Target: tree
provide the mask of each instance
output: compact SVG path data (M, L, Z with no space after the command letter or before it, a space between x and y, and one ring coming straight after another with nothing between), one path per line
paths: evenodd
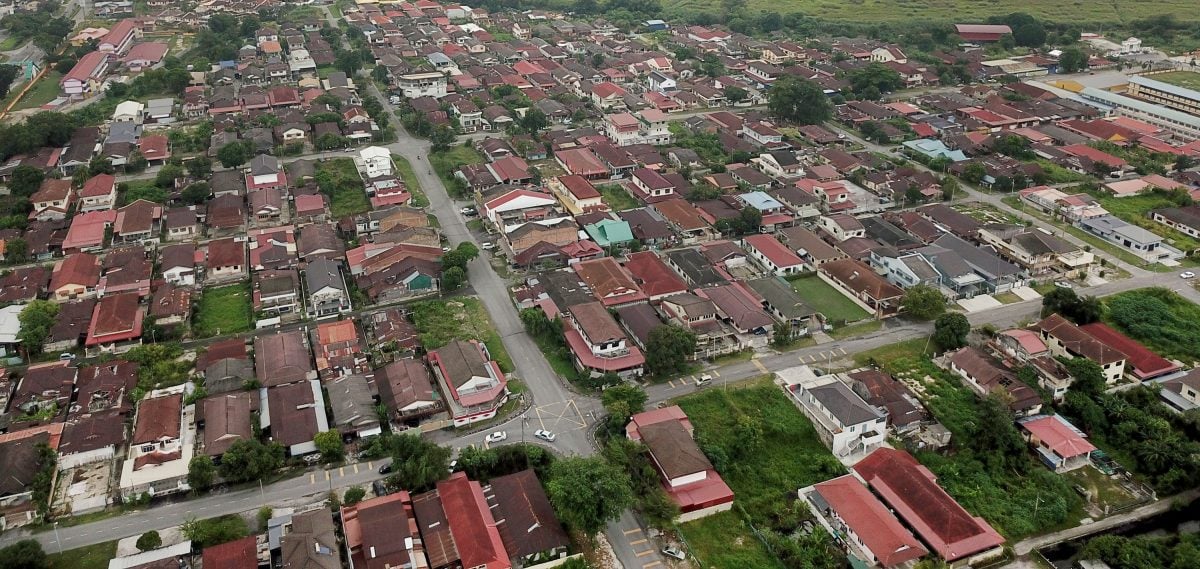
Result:
M937 289L931 286L922 284L910 287L906 290L902 299L902 305L904 309L911 317L921 320L931 320L941 315L945 312L947 301L944 295Z
M1078 296L1073 289L1057 287L1043 296L1041 315L1043 318L1055 313L1063 313L1079 302Z
M21 264L29 261L29 253L27 241L19 237L10 239L6 242L5 253L5 259L9 262L15 264Z
M24 307L18 315L20 326L18 337L26 351L27 355L34 356L41 353L45 342L49 335L50 329L54 326L59 306L56 302L40 300L33 300Z
M136 541L135 545L139 550L144 552L156 549L162 546L162 540L159 534L156 530L152 530L141 535Z
M1057 287L1043 296L1041 314L1043 318L1056 313L1079 325L1095 322L1102 318L1104 311L1104 304L1094 296L1079 297L1073 289Z
M1070 387L1071 392L1077 393L1093 397L1102 393L1106 387L1106 376L1102 367L1093 360L1083 357L1070 358L1063 356L1058 358L1059 361L1073 378Z
M0 65L0 100L6 97L12 84L20 72L20 68L14 65L8 64ZM70 71L69 67L66 71Z
M955 312L940 315L935 321L933 336L933 341L943 350L951 350L960 348L966 345L968 335L970 331L970 324L965 315Z
M212 194L210 186L207 182L199 181L188 185L180 195L180 199L186 203L193 205L199 205L205 203Z
M353 486L346 490L342 502L346 506L352 506L362 501L366 495L366 490L359 486Z
M467 281L466 271L462 267L456 266L451 266L443 270L440 279L441 289L446 292L454 291L460 289Z
M1059 58L1059 73L1076 73L1087 69L1089 59L1086 53L1080 48L1076 46L1064 48Z
M284 448L277 443L264 444L257 440L250 440L240 439L235 441L223 455L218 471L223 479L236 482L259 480L278 469L283 464L284 456Z
M227 515L221 517L202 520L190 519L186 520L182 526L182 533L200 549L237 540L250 534L245 520L239 515Z
M236 141L225 144L218 150L217 157L224 167L229 168L234 168L243 164L249 160L250 156L250 152L247 144L242 141Z
M456 139L456 135L453 129L444 125L438 125L432 132L429 138L432 144L432 151L437 152L446 151L455 144Z
M358 51L350 50L339 50L336 56L334 66L339 70L344 72L349 76L353 76L361 69L363 64L362 59Z
M217 470L212 458L206 455L196 455L189 461L187 480L190 487L196 491L204 491L211 487L216 477Z
M987 173L985 167L981 164L977 162L971 162L964 167L961 177L965 181L972 184L977 184L981 182L983 178Z
M1013 425L1012 415L1002 395L997 391L980 401L975 417L973 433L969 443L979 457L995 472L1020 467L1027 462L1025 444L1021 436Z
M136 173L145 171L148 166L148 161L141 152L137 150L133 150L129 156L124 167L125 172L130 173Z
M203 155L199 155L188 160L185 164L188 174L194 178L200 179L204 179L208 178L212 170L212 163L211 159Z
M735 105L742 102L748 97L748 93L745 89L732 85L731 85L724 88L723 93L724 98L731 104Z
M602 403L609 416L611 424L617 428L623 427L629 420L632 415L642 411L648 398L644 390L638 386L627 384L620 384L604 390L602 394Z
M335 430L328 430L319 433L314 437L313 441L318 451L321 455L321 459L326 462L333 462L341 460L344 456L344 446L340 434Z
M170 188L174 186L175 179L183 176L184 168L181 166L173 164L166 164L157 173L155 179L155 185L161 188Z
M881 93L894 91L902 87L904 83L898 72L884 64L872 63L849 74L848 79L851 85L851 89L862 98L871 99L878 99Z
M21 164L14 169L8 185L10 192L15 195L23 197L29 197L35 193L45 179L44 171L26 164Z
M550 469L547 492L559 518L572 527L590 536L600 531L606 523L619 517L623 511L633 505L634 499L629 475L601 458L569 457L556 461Z
M695 333L678 326L664 325L653 329L650 333L646 347L646 367L648 372L661 377L683 370L689 357L694 353L697 339Z
M948 201L953 199L954 195L959 191L960 187L958 182L954 177L946 176L942 178L941 183L940 183L944 200Z
M25 539L0 549L0 569L49 569L49 563L41 546L35 539Z
M535 134L548 127L551 123L544 112L537 108L530 108L520 120L521 127L528 133Z
M391 486L406 489L412 492L422 492L432 489L437 481L444 479L448 473L451 450L412 434L401 434L389 437L386 443L392 457L393 475L387 480Z
M810 81L791 75L785 75L774 84L768 93L768 107L771 113L784 119L802 124L819 124L829 119L832 115L832 105L820 86Z

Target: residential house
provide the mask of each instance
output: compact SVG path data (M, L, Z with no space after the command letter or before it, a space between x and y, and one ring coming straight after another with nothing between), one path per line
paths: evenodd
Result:
M1021 432L1044 464L1056 472L1064 472L1091 465L1091 453L1098 449L1088 441L1085 434L1060 414L1040 415L1025 418L1017 421Z
M692 521L715 513L730 510L735 496L694 440L694 428L690 420L679 406L670 406L633 415L626 427L626 436L645 445L650 455L652 463L662 479L663 488L680 509L679 522Z
M1057 314L1052 314L1035 325L1033 329L1037 331L1053 356L1061 356L1070 358L1084 357L1098 364L1104 371L1106 384L1115 385L1125 373L1127 355L1115 348L1097 339L1079 327Z
M269 439L284 446L289 456L300 456L318 451L313 439L318 433L330 430L325 410L325 401L320 382L315 379L303 380L282 384L260 374L259 378L265 378L262 383L273 385L259 390L267 404L259 407L267 411L260 414L260 426ZM256 349L256 362L259 361Z
M138 404L127 455L122 464L120 479L120 494L123 499L129 500L150 492L158 496L187 491L189 487L187 483L188 465L194 453L196 430L194 405L185 403L185 394L190 391L191 383L178 386L152 391Z
M887 436L887 416L885 412L867 403L849 387L842 377L835 375L817 376L809 366L802 365L777 371L785 389L816 428L819 437L839 459L866 454L882 446Z
M614 318L600 302L590 302L571 306L567 310L570 326L564 327L564 335L571 351L577 368L597 377L611 372L626 377L641 375L645 360L640 350L630 342Z
M998 392L1006 400L1011 411L1018 416L1028 416L1040 413L1042 402L1040 395L998 362L992 359L977 348L969 346L961 349L946 357L947 368L967 382L968 386L982 396Z
M817 271L819 278L836 288L858 305L874 315L878 319L886 318L897 314L901 307L900 302L903 296L902 290L874 272L871 268L859 261L852 259L843 259L826 262L820 265Z
M497 363L492 360L483 344L475 340L468 342L454 340L447 345L429 352L428 358L435 375L444 393L450 396L446 401L454 424L460 426L492 418L508 397L507 379Z

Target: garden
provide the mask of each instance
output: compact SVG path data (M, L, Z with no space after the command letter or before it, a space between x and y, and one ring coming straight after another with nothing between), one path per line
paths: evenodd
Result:
M423 301L412 305L413 322L419 333L420 340L426 350L433 350L443 346L456 339L464 341L474 339L483 342L504 373L512 372L514 368L512 361L500 337L480 301L472 297L459 297L451 300L444 299Z
M248 283L241 283L226 286L204 289L193 319L193 332L197 339L252 330L253 324L250 288Z

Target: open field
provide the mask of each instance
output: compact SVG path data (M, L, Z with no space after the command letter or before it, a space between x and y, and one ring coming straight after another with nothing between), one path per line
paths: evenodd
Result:
M340 218L370 211L371 206L365 191L364 185L352 159L348 158L335 158L317 164L317 181L321 191L330 199L332 215L336 218Z
M746 523L735 512L729 511L716 514L678 526L690 549L691 554L703 561L706 567L772 568L781 566L780 562L769 554L764 546L751 532Z
M58 553L48 553L47 558L49 569L106 569L110 560L116 555L117 541L110 541Z
M852 322L866 318L870 315L864 310L836 289L815 275L807 275L790 281L793 288L800 297L807 305L820 312L830 321L835 323Z
M492 356L504 372L511 372L514 368L512 361L491 321L479 300L471 297L459 297L453 299L424 301L412 305L414 324L419 332L421 341L426 350L432 350L443 346L455 339L466 340L475 339L483 342Z
M41 80L37 81L19 102L12 109L19 110L36 108L52 101L61 94L59 84L62 74L56 71L51 70L44 75ZM0 104L0 108L7 107L25 87L26 83L13 86L8 95Z
M248 284L244 283L221 287L204 289L194 319L193 330L196 336L201 338L250 330L253 325L251 311L251 298Z
M1147 75L1147 78L1194 90L1200 90L1200 73L1189 71L1174 71L1159 74Z
M409 205L418 208L423 208L428 206L429 202L414 171L412 166L406 158L396 154L392 154L392 158L399 175L404 182L408 190L413 196Z
M618 184L606 184L596 187L602 193L602 201L610 207L614 211L623 211L639 207L641 204L637 201L623 188Z
M982 0L786 0L782 2L770 0L748 0L747 12L775 11L781 13L800 12L815 19L848 22L874 23L917 22L977 22L989 16L1000 16L1015 12L1026 12L1037 18L1064 23L1077 22L1127 22L1163 14L1171 14L1178 20L1196 20L1200 14L1195 9L1195 3L1189 0L1073 0L1062 2L998 2ZM689 16L701 11L721 15L721 4L719 0L668 0L663 3L664 13L670 16Z

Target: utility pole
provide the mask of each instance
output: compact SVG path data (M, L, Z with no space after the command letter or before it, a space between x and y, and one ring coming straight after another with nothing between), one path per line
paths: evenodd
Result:
M58 530L58 523L56 520L53 524L56 540L58 551L61 554L63 550Z

